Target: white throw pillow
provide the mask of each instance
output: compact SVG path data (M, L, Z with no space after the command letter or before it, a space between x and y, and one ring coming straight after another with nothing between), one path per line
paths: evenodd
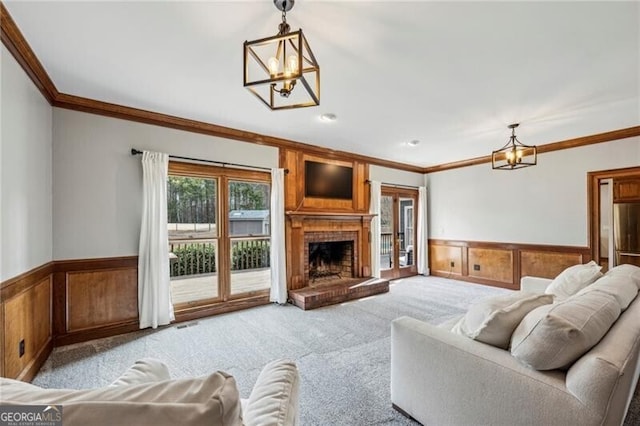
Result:
M170 374L167 366L162 361L152 358L143 358L135 362L133 366L129 367L121 376L108 386L119 386L146 383L150 383L170 379Z
M513 333L511 343L511 354L523 363L537 370L549 370L568 367L601 340L620 315L620 306L614 297L601 291L591 291L554 304L540 307L530 312L522 321Z
M640 290L640 267L634 265L628 264L623 264L614 267L608 271L605 275L610 276L620 276L629 278Z
M603 268L592 261L586 264L575 265L567 268L554 279L545 290L545 294L553 294L558 302L573 295L602 276L600 270Z
M261 372L247 402L243 407L244 424L281 426L294 424L298 424L299 374L295 362L290 360L275 360L266 365Z
M471 306L463 318L452 327L451 331L491 345L504 349L508 348L512 333L527 313L536 308L553 302L553 295L548 295L523 292L514 292L509 294L489 297L481 300Z
M573 297L576 297L587 292L594 291L600 291L612 295L618 302L622 311L626 310L629 305L636 297L638 293L638 288L634 282L628 277L621 275L605 275L597 280L596 282L584 288Z

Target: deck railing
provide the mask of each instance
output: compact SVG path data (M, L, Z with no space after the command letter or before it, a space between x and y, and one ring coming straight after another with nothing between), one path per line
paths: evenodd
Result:
M266 268L270 266L270 237L249 237L247 238L232 238L231 245L231 270L233 271Z
M212 273L216 273L218 261L217 252L218 243L217 239L204 239L190 240L169 240L169 250L173 255L170 264L170 277ZM233 238L231 242L231 271L268 268L270 264L270 237L265 237Z
M180 276L213 273L217 272L217 239L203 239L201 240L173 240L169 241L169 251L175 255L170 262L170 277Z

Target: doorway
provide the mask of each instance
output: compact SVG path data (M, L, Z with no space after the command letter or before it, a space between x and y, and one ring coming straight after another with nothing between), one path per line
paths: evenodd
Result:
M383 186L381 192L380 217L380 265L381 277L387 279L394 279L417 274L416 258L416 228L418 191L414 189L386 187Z
M627 263L640 266L640 195L640 167L595 172L589 172L588 178L590 201L589 206L590 228L590 241L593 259L603 267L603 272L618 264Z

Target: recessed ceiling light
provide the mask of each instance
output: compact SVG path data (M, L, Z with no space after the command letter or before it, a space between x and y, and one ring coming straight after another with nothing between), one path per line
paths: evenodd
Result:
M320 120L326 122L332 122L336 120L337 118L336 114L330 113L325 113L320 116Z
M413 147L418 145L420 142L419 140L415 139L416 140L412 140L406 143L408 144L408 145Z

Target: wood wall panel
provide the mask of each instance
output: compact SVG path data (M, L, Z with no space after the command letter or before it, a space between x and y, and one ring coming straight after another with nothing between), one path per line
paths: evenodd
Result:
M546 251L521 250L520 253L521 276L530 276L548 278L555 278L561 272L568 267L576 264L585 263L583 253L569 253Z
M451 275L462 275L462 247L458 247L442 245L430 245L429 248L430 269L432 273L435 273ZM451 262L453 262L453 266L451 266Z
M285 211L348 213L368 213L370 192L367 182L369 177L369 164L349 158L332 158L315 155L304 151L292 150L280 150L280 167L285 168L288 172L285 177ZM305 161L311 161L348 167L353 168L353 200L332 199L305 197L304 193L305 179Z
M3 329L2 350L3 376L20 379L33 377L50 352L50 344L52 339L51 326L51 278L47 277L11 298L3 301ZM24 352L21 357L19 350L21 341L24 341Z
M31 329L29 322L29 314L31 311L31 305L30 292L26 291L4 303L5 307L5 343L4 350L5 358L4 360L6 377L17 378L25 368L30 355L32 356ZM24 339L25 341L25 353L21 358L19 354L19 342Z
M514 278L513 252L511 250L478 248L468 248L468 276L481 279L496 281L510 285L513 284Z
M133 268L122 269L67 273L66 283L67 297L67 321L66 332L72 332L112 325L138 319L137 304L137 270Z
M519 289L521 277L526 275L553 278L568 266L591 261L591 250L587 247L579 247L489 242L438 240L432 239L429 242L429 263L431 274L436 276L449 277L453 275L460 280L502 287L512 289ZM455 260L456 269L453 273L449 270L450 261L455 258L461 261ZM479 265L481 270L474 270L474 265Z

